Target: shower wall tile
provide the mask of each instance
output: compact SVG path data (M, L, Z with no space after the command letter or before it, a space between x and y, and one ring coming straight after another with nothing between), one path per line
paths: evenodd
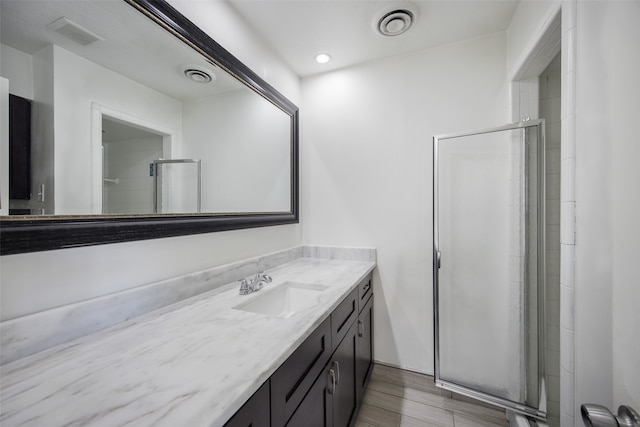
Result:
M549 400L552 401L556 402L560 402L560 377L558 376L550 375L548 376L549 386Z
M556 148L561 149L561 124L562 123L558 122L545 123L546 129L546 133L547 137L546 139L546 143L549 148Z
M547 303L547 308L548 312L546 321L547 325L551 325L556 326L556 330L560 325L560 300L548 300Z
M548 328L547 333L547 347L549 350L560 351L560 327L555 327L553 328Z
M561 401L560 399L561 407L561 418L563 412L573 417L574 411L574 407L573 402L575 401L574 392L574 374L566 370L561 365L560 374L560 381ZM571 424L562 424L565 425L573 425L573 421Z
M547 224L546 231L547 229L546 249L556 251L560 251L560 224ZM557 255L560 256L559 252Z
M573 331L561 326L560 330L562 343L560 351L561 352L560 357L561 372L565 371L568 373L574 373L574 335ZM564 343L569 343L572 345L567 345Z
M576 116L573 113L563 117L561 127L562 137L561 152L561 159L563 160L576 157L575 149L576 145L575 136Z
M575 256L575 246L571 244L566 244L562 243L561 246L561 260L562 258L560 281L561 285L573 288L575 284L575 270L574 266ZM572 306L566 308L572 308ZM564 305L563 308L564 311Z
M563 407L561 407L560 416L560 425L563 426L574 426L575 419L574 416L566 412ZM561 379L561 387L562 385L562 377Z
M544 99L541 99L540 104L540 114L541 118L545 118L552 123L556 123L560 122L560 118L561 106L559 92L557 97ZM549 117L549 119L546 118Z
M560 257L561 253L559 249L557 250L546 250L546 268L547 274L554 275L560 275Z
M554 173L546 175L546 180L548 184L546 191L546 199L560 200L561 186L561 174L557 173Z
M541 100L549 98L548 89L548 79L544 78L539 78L539 96ZM541 102L540 107L542 110L542 104Z
M576 109L575 82L575 72L568 72L566 79L567 82L565 91L567 99L563 104L564 108L563 111L565 116L576 113ZM571 84L572 81L575 84Z
M560 364L560 351L556 350L547 350L547 371L550 372L558 373L558 378L559 380Z
M565 202L568 201L575 201L575 158L568 158L561 161L561 174L562 178L561 183L561 201Z
M561 84L561 75L558 69L558 72L548 74L548 80L547 78L549 98L557 100L557 105L553 107L560 109ZM550 119L555 122L560 122L560 114L556 114Z
M554 275L546 274L546 301L560 301L560 275Z
M511 108L511 117L513 122L521 121L527 119L535 119L539 118L539 86L538 77L537 77L519 81L511 84L512 97L511 98L512 102L510 106Z
M554 148L548 145L546 152L546 166L545 164L547 174L560 174L561 172L560 152L560 148Z
M565 328L570 331L574 331L574 288L562 285L561 284L560 291L560 301L563 301L566 307L561 313L560 324Z
M546 217L545 217L547 225L561 225L560 219L561 221L560 212L560 200L546 200L546 204L545 208L546 212Z
M562 103L561 112L562 116L561 131L562 138L561 151L561 180L562 184L561 197L561 264L561 332L560 343L561 351L560 368L561 426L582 425L575 417L575 391L574 360L575 344L573 331L574 327L575 245L575 168L576 146L576 50L577 0L562 0L562 36L561 51L562 59L561 82Z
M561 233L560 235L561 243L567 245L575 245L575 202L571 201L565 202L564 200L561 204Z

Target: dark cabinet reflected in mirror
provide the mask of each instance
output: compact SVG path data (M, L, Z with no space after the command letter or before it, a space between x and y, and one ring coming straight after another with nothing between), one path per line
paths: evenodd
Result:
M298 108L164 1L131 0L121 1L1 1L0 75L4 81L2 97L19 97L30 104L30 124L12 116L17 128L31 130L18 145L16 136L3 141L3 151L21 152L23 157L11 156L11 167L2 166L0 181L8 180L11 188L0 192L2 254L15 253L298 222ZM30 150L25 159L24 147Z

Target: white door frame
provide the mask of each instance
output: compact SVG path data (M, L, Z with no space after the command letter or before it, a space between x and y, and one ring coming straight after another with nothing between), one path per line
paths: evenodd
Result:
M120 110L114 109L93 101L91 109L91 179L92 187L91 214L102 214L103 190L103 161L102 138L102 123L103 117L162 136L163 138L163 158L174 158L179 155L178 151L179 143L179 135L178 131L174 130L127 113Z

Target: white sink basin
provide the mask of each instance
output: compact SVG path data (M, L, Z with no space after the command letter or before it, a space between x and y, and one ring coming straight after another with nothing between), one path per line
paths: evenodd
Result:
M324 285L306 284L302 283L286 282L272 289L264 289L259 291L248 301L239 304L231 308L238 310L255 313L285 318L289 317L299 312L307 309L317 304L322 293L328 287Z

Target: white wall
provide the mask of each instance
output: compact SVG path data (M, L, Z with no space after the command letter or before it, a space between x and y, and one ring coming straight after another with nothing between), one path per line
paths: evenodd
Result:
M55 210L56 214L87 214L92 212L92 162L91 127L92 123L91 108L93 102L157 125L158 127L181 130L182 107L181 102L154 90L54 45L55 159L55 181L56 187Z
M53 214L55 210L55 176L54 172L55 152L55 141L54 88L53 72L54 68L54 56L53 47L51 46L33 55L34 99L32 106L32 142L31 146L32 196L32 204L46 214ZM44 202L38 194L44 184Z
M507 119L507 98L505 68L505 35L498 34L491 36L364 64L303 79L303 111L301 125L304 144L302 157L304 237L305 243L378 247L378 269L374 282L376 295L375 344L376 360L422 372L433 372L432 298L432 135L504 124Z
M0 76L9 80L9 93L25 98L33 100L34 95L33 90L34 80L33 65L33 57L25 53L3 44L0 44Z
M5 77L0 77L0 215L8 215L9 211L9 130L9 82Z
M189 100L183 103L183 153L185 157L202 159L202 206L204 212L261 212L290 211L291 166L290 157L290 137L291 121L288 115L265 99L245 88L216 95Z
M615 411L620 404L628 404L640 409L640 311L637 306L640 299L638 256L640 252L640 202L639 197L640 169L636 166L640 151L637 140L640 58L636 43L640 38L640 2L577 2L576 61L576 190L575 383L576 425L579 425L579 405L583 403L599 403Z
M170 277L298 245L301 243L300 225L281 226L115 244L0 257L1 301L0 312L3 320L137 286ZM215 6L202 2L180 2L185 14L208 31L214 39L224 38L233 41L225 46L268 80L274 86L297 104L300 98L299 80L276 56L262 49L264 43L256 36L237 18L226 4L216 2Z

